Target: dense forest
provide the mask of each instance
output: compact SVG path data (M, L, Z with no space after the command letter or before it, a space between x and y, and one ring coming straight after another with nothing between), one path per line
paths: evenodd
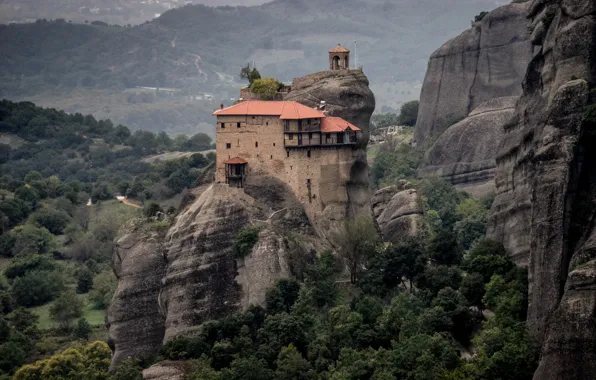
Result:
M155 133L139 130L132 133L123 125L114 125L108 120L97 120L90 115L69 114L53 109L43 109L31 103L0 102L0 243L0 378L5 379L25 362L48 356L70 345L73 341L91 338L105 340L104 311L109 304L116 284L110 265L113 242L122 226L132 218L154 218L156 228L175 212L186 188L194 187L212 165L214 154L192 153L211 149L213 143L207 135L199 134L189 137L181 135L172 139L165 133ZM189 153L178 153L178 159L146 162L145 156L172 151ZM117 195L128 196L128 203L119 203Z

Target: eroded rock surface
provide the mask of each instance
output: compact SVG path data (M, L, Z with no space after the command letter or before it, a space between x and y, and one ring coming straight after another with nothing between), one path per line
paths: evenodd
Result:
M419 114L414 138L418 145L423 144L429 139L444 132L452 121L463 119L474 109L484 102L498 97L515 96L522 94L521 83L532 55L533 48L530 39L527 16L531 2L516 4L509 4L494 10L459 36L447 42L431 56L421 92Z
M114 271L118 279L118 285L108 311L106 320L109 332L109 341L114 351L112 366L116 366L128 358L142 358L155 353L162 343L164 335L164 319L160 311L158 299L162 278L166 271L165 251L158 236L154 234L137 231L133 231L119 239L113 252L113 263Z
M524 93L517 105L514 117L505 128L505 134L497 155L496 183L497 195L491 211L488 232L489 237L504 242L518 264L528 266L530 286L528 324L531 334L542 347L540 366L534 380L566 379L579 380L593 377L596 354L594 336L596 288L593 284L594 266L590 262L596 255L593 242L596 207L596 135L594 121L585 120L586 107L596 101L590 93L594 86L596 75L594 68L596 43L596 6L593 0L562 0L551 2L531 1L530 16L532 27L532 42L540 49L529 65L523 83Z
M495 157L504 131L504 127L510 120L514 113L516 97L503 97L493 99L483 103L473 110L468 117L447 129L426 153L423 161L418 172L418 176L423 177L436 176L441 177L450 182L460 189L467 192L476 197L481 197L494 192L494 172L496 165Z
M144 370L143 371L143 380L185 380L189 365L185 362L167 361L159 362Z
M384 241L397 243L406 236L415 236L420 232L422 227L423 209L421 200L416 190L406 185L402 187L392 186L378 190L374 195L371 202L373 216L376 221Z

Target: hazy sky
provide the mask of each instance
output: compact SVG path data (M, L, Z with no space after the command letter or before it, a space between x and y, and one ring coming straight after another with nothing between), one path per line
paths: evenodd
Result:
M193 2L212 6L227 5L242 5L246 6L259 5L273 0L194 0Z

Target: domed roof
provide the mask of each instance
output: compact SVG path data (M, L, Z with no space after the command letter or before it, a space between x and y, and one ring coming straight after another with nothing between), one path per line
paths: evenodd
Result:
M329 51L331 53L348 53L351 51L338 44L338 46L334 48Z

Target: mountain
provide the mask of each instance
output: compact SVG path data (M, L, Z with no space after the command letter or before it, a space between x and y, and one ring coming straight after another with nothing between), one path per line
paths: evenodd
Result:
M134 27L114 26L99 22L80 24L59 20L1 26L0 55L0 97L25 99L37 93L37 103L48 106L60 107L67 103L93 104L95 95L84 96L84 102L73 102L69 94L56 96L55 89L82 88L88 90L109 89L115 94L137 86L171 88L170 94L213 100L207 104L195 101L203 123L211 123L210 111L236 97L240 86L237 76L241 66L254 61L263 75L276 77L283 81L328 68L327 51L338 43L344 43L353 50L353 61L363 66L377 95L378 106L389 105L396 109L402 102L418 97L419 83L423 77L428 57L447 37L456 35L468 26L468 21L481 11L495 7L495 0L451 0L438 3L433 0L368 1L356 0L278 0L258 7L209 7L202 5L189 5L168 11L156 19ZM104 112L103 103L97 102L88 112ZM120 123L118 116L106 113L101 117L109 117ZM68 111L79 112L74 106ZM354 40L359 42L354 50Z

